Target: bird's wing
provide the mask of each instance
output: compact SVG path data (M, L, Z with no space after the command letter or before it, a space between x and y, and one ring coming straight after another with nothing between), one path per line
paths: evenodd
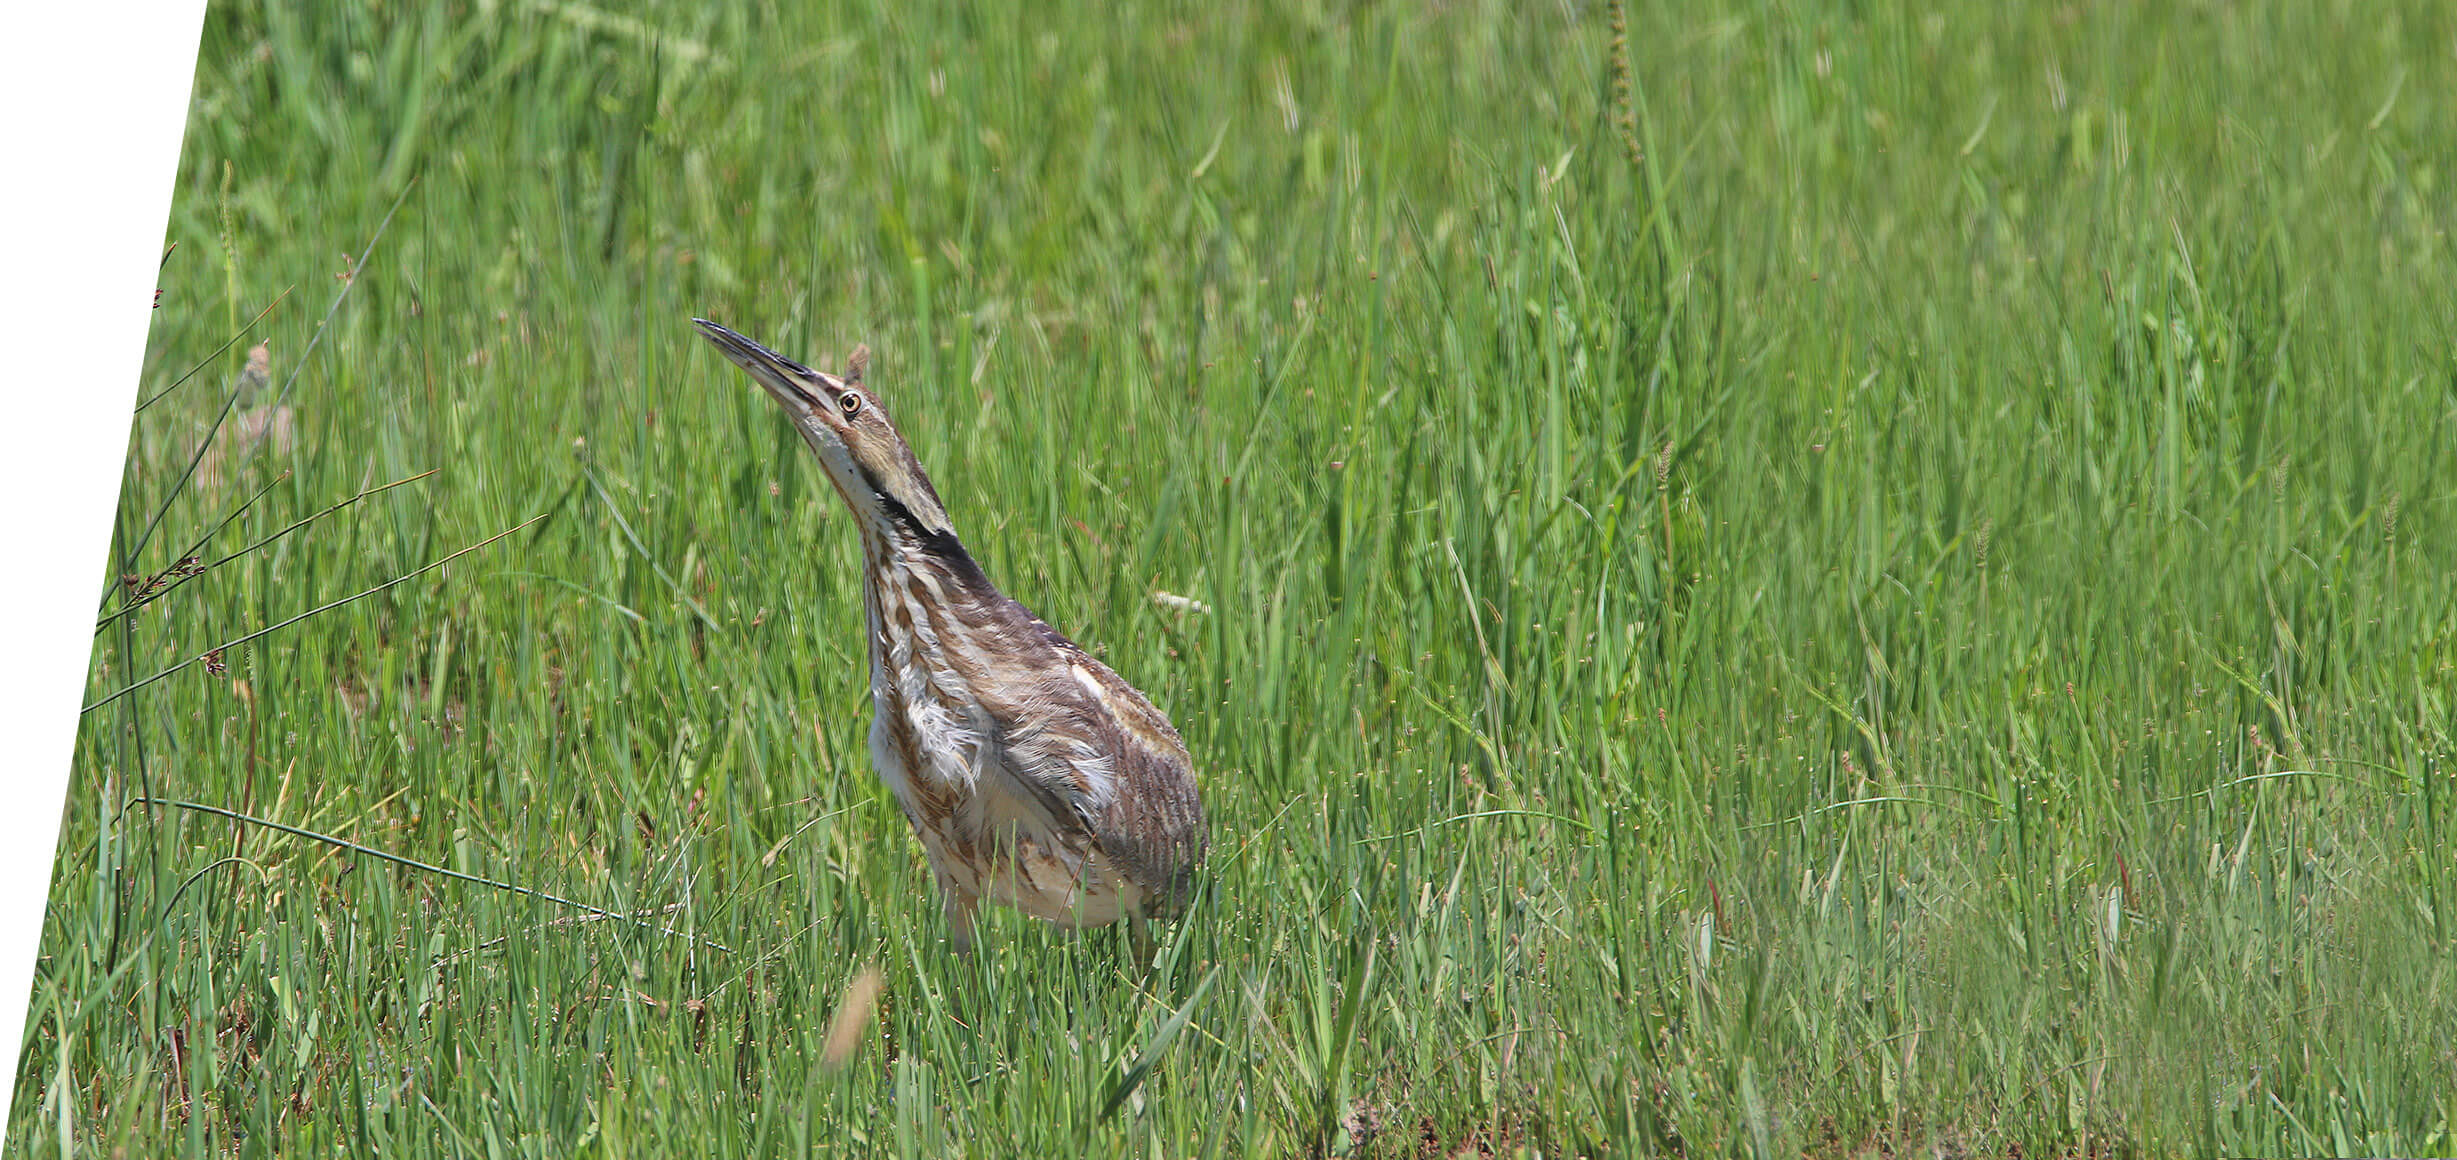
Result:
M1073 714L1045 713L1002 732L980 784L983 795L999 803L998 813L1028 829L1078 841L1093 834L1097 815L1115 790L1087 729L1071 728Z
M1172 726L1139 695L1127 690L1148 720L1139 722L1123 713L1118 721L1115 773L1122 791L1112 802L1094 830L1102 848L1154 897L1157 912L1170 912L1185 902L1206 846L1204 815L1189 756Z
M1019 800L1031 804L1060 833L1087 839L1157 901L1174 902L1183 894L1204 848L1202 809L1184 744L1165 718L1145 698L1095 659L1076 653L1042 685L1017 727L1002 738L994 777Z

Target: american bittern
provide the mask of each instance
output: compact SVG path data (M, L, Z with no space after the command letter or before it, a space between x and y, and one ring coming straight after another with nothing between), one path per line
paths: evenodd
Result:
M960 953L971 947L974 911L984 897L1069 928L1130 921L1138 945L1148 945L1146 919L1173 915L1185 902L1205 844L1203 811L1186 749L1167 717L1126 681L994 586L961 544L929 479L864 378L868 348L856 349L840 376L811 370L713 322L697 318L698 329L782 405L856 518L862 543L873 711L871 758L923 845L941 891L951 942Z

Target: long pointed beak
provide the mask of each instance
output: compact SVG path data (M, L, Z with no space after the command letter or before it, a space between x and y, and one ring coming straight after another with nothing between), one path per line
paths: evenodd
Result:
M789 409L824 409L826 404L807 384L827 382L828 377L798 363L724 326L703 318L693 318L694 325L728 358L741 367Z

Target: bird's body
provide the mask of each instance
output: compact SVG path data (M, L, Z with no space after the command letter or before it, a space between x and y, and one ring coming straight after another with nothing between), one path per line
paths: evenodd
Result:
M869 740L874 765L914 828L937 878L955 946L970 947L973 911L984 898L1070 928L1170 916L1184 903L1205 844L1202 808L1185 747L1167 718L1130 684L995 587L964 549L919 464L861 380L867 352L857 352L842 377L813 372L713 323L698 319L701 330L784 405L858 520L865 564L865 604L874 718Z

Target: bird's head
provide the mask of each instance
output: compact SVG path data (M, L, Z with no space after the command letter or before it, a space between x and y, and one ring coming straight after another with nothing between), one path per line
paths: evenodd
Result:
M820 458L831 480L857 515L885 530L901 522L926 537L951 534L948 516L927 477L877 397L862 383L868 360L868 347L857 347L838 376L807 368L725 327L705 319L693 319L697 328L731 360L741 367L775 399Z

